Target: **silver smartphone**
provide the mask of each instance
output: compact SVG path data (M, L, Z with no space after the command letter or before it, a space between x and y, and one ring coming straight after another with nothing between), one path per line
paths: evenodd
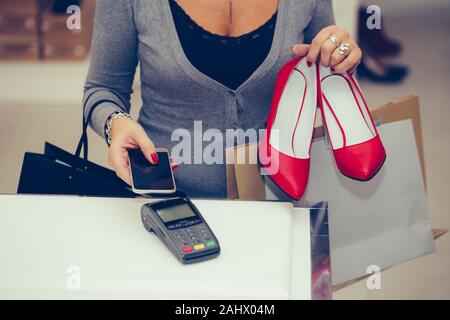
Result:
M133 192L140 194L169 194L177 192L173 172L170 164L169 153L167 149L161 148L157 148L156 150L159 160L157 165L150 163L145 157L140 149L128 149L130 164L129 166Z

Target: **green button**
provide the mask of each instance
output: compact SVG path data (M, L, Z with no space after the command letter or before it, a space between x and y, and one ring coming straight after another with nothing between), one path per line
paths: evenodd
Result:
M209 241L211 242L207 242L206 245L207 247L211 247L216 246L216 245L215 241Z

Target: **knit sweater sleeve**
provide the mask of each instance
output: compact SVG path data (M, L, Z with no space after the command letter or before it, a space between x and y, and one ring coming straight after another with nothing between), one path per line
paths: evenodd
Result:
M130 99L132 92L132 86L137 64L137 32L134 21L133 12L130 0L97 0L94 27L93 39L89 71L85 82L83 103L84 107L84 114L86 118L92 107L96 106L91 117L90 125L98 134L104 137L105 124L110 115L118 111L129 113L130 109Z

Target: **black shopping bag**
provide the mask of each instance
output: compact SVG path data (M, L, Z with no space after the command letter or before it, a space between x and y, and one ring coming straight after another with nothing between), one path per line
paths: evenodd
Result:
M39 154L27 152L24 157L18 189L18 194L52 194L71 195L94 196L119 197L135 197L135 195L124 182L117 177L115 172L91 162L87 161L53 145L47 142L45 145L45 154Z
M46 142L44 154L39 154L26 152L24 157L17 194L48 194L71 195L117 197L135 197L129 186L116 176L115 172L87 160L88 154L87 127L95 107L104 102L110 102L114 103L114 101L102 100L93 105L86 119L83 118L83 132L75 154L72 154L56 146ZM81 151L83 149L83 157L80 157Z

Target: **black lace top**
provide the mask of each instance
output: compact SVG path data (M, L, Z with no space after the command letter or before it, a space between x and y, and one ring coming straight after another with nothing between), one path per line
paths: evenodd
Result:
M236 37L225 36L214 34L204 29L191 19L187 13L177 4L175 0L169 0L173 17L176 27L179 39L186 56L193 66L204 74L228 87L232 89L236 89L249 78L254 71L261 65L270 51L274 34L277 12L264 24L252 32Z

